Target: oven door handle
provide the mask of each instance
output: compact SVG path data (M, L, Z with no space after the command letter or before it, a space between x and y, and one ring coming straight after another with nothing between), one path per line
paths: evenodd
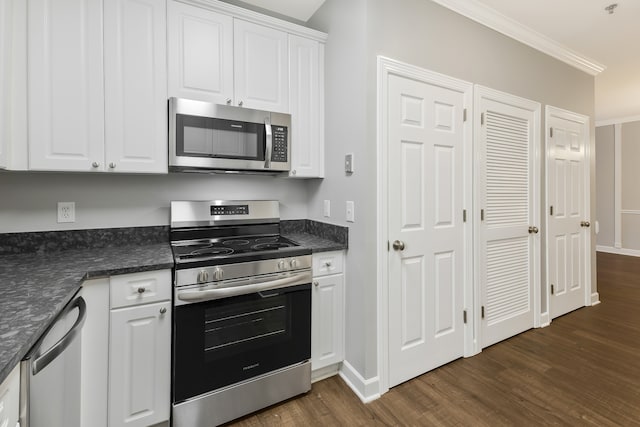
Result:
M193 290L177 291L177 298L182 301L189 302L197 302L213 300L242 295L261 292L262 291L277 289L299 284L310 283L310 273L305 273L279 279L247 285L213 289Z

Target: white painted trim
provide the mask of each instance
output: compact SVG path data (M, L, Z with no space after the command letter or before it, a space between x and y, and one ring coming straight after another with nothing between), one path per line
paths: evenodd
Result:
M539 327L542 328L550 326L551 322L549 311L546 311L548 312L542 314L540 319L540 323Z
M621 210L621 214L626 215L640 215L640 210L623 210L625 209Z
M553 160L550 155L551 144L550 137L550 119L554 117L575 122L581 125L583 134L584 154L584 169L583 173L585 186L584 190L585 196L583 207L585 214L585 221L590 218L591 195L590 176L591 155L590 144L590 118L587 116L556 107L548 105L545 108L545 134L546 156L545 181L546 188L545 223L547 247L545 250L545 255L547 269L546 274L546 282L547 286L545 288L547 295L549 319L551 316L551 298L550 287L549 254L548 247L550 240L550 222L551 218L548 214L550 205L549 195L550 191L549 173L551 169L551 164ZM592 245L591 245L593 229L589 228L585 234L584 253L584 270L585 286L584 303L588 307L591 303L592 282L591 277L591 255Z
M312 371L311 375L311 379L312 383L323 380L330 377L338 374L342 363L337 363L335 364L329 365L319 369Z
M482 156L482 145L481 116L483 112L481 106L483 100L489 100L533 112L532 137L534 148L534 158L531 172L533 176L533 201L534 205L532 223L541 225L540 210L541 193L540 188L541 142L540 130L542 105L538 102L479 85L474 85L474 107L476 114L474 121L475 132L473 138L475 164L484 164L485 160ZM474 267L474 278L476 293L476 307L480 307L483 303L483 297L481 264L484 258L480 256L484 250L481 246L482 223L475 227ZM541 268L540 235L536 235L533 245L533 253L539 255L534 258L532 267L533 275L533 290L541 290ZM482 168L476 168L474 183L475 188L474 201L476 212L484 208L485 185ZM541 292L533 292L534 327L542 326L541 299ZM478 347L481 351L483 342L480 313L473 319L478 326Z
M596 251L601 252L622 255L629 256L640 257L640 250L623 248L619 248L607 246L598 245L596 247Z
M591 75L596 76L606 69L606 66L557 42L550 38L527 27L476 0L433 0L434 2L483 25L566 63Z
M387 245L389 240L388 219L388 131L387 127L388 83L388 75L396 75L431 84L436 84L449 89L461 91L464 95L464 102L468 118L464 125L464 143L466 147L467 155L464 160L465 168L469 174L463 178L465 190L464 201L468 213L465 231L465 255L468 260L465 272L465 307L468 311L469 322L465 330L465 343L464 356L468 357L480 352L477 336L477 324L474 320L478 311L473 308L478 306L474 301L473 260L473 184L473 156L472 152L473 130L473 87L471 83L378 55L377 90L377 191L378 198L377 213L377 299L378 361L379 395L389 390L388 380L389 360L389 335L388 290L389 282Z
M594 292L591 296L591 306L594 306L600 304L599 294L598 292Z
M615 124L614 127L614 246L617 248L622 248L622 143L621 124Z
M175 0L183 3L225 14L255 23L273 28L282 31L324 43L327 39L328 35L319 31L306 27L259 13L230 4L215 0Z
M635 115L637 116L630 116L619 118L610 119L597 121L595 122L595 126L598 127L611 125L627 123L631 122L640 121L640 115Z
M370 378L365 380L355 368L345 360L342 364L339 373L340 376L346 384L350 387L363 403L369 403L379 398L380 397L379 388L379 377Z

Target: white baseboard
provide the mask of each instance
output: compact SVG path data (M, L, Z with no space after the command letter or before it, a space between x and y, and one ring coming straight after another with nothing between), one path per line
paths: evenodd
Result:
M540 315L540 328L546 327L550 325L551 321L549 312L547 312Z
M596 245L596 251L601 252L630 256L640 257L640 250L621 248L606 246Z
M379 386L379 377L375 377L370 379L364 379L356 369L345 360L340 368L339 375L360 399L364 403L368 403L377 399L380 397Z
M318 369L312 371L311 376L312 383L323 380L330 377L338 374L340 369L341 363L331 365Z
M597 292L595 292L591 294L591 305L594 306L600 304L599 293Z

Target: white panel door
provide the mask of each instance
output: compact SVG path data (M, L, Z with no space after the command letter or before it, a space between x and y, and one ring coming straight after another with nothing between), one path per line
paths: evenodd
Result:
M389 255L389 385L393 386L462 356L464 351L464 330L463 319L465 258L464 249L463 202L464 182L463 160L465 145L463 117L464 99L463 92L394 75L388 77L388 140L389 152L388 205L389 239L398 243Z
M289 63L290 85L289 89L292 123L290 132L292 145L291 152L292 162L290 176L303 178L323 176L324 145L321 140L320 118L322 109L320 86L320 54L321 46L319 42L292 35L289 35Z
M312 371L333 364L341 362L344 357L344 336L343 332L344 326L344 309L343 305L344 297L344 278L342 274L314 278L312 298L312 348L311 353Z
M108 0L104 6L105 31L104 38L105 60L105 128L106 170L112 172L125 172L166 173L168 149L167 120L166 28L166 0Z
M12 21L12 0L0 0L0 168L6 168L8 164L8 145L11 137L10 128L10 124L11 88L10 84L11 80L11 63Z
M538 166L536 153L539 135L537 131L539 124L540 104L484 88L476 87L477 112L481 118L477 128L476 141L479 180L477 178L480 213L478 263L481 300L481 346L485 347L534 327L535 315L535 293L539 288L538 222L539 189L536 183Z
M550 296L550 316L554 318L584 306L587 294L587 275L590 270L588 215L587 195L589 191L589 178L585 173L588 163L586 154L587 136L586 117L547 107L547 147L548 201L549 205L548 220L548 261Z
M109 355L109 427L145 427L168 420L170 408L170 384L171 368L170 364L171 344L171 301L119 309L111 311Z
M203 101L220 104L231 103L233 98L233 19L229 16L174 1L168 1L168 52L169 96Z
M288 48L287 33L234 18L234 81L235 105L256 109L285 113L289 113L289 85Z
M81 171L104 170L104 96L103 73L103 0L29 0L28 5L28 98L29 170L72 170Z

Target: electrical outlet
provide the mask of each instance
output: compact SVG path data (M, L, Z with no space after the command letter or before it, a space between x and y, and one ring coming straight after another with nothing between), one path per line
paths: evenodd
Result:
M71 223L75 222L75 202L58 202L57 207L57 223Z
M354 202L352 201L347 201L346 204L346 221L349 222L355 222Z
M324 218L325 217L330 217L330 200L324 200L323 211Z

